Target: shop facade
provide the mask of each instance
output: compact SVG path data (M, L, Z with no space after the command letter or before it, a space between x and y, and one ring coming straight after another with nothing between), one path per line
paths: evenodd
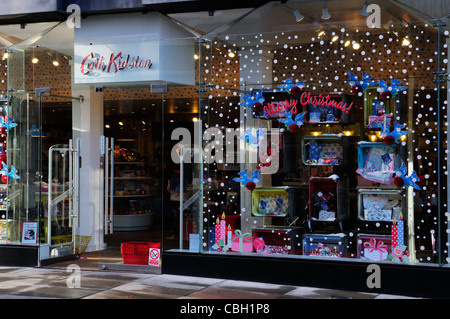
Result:
M449 35L446 14L433 19L406 5L393 1L372 1L368 9L361 0L343 6L338 2L267 2L259 7L216 12L173 13L166 15L155 12L94 15L82 20L82 28L71 28L64 22L35 25L43 29L16 43L6 45L5 130L5 220L3 249L28 250L32 259L38 263L82 252L102 251L100 261L107 267L116 256L122 257L124 242L155 242L161 246L163 272L371 291L370 267L377 266L382 276L381 289L392 294L409 290L408 279L414 276L418 295L444 292L449 260L447 123ZM33 231L37 236L30 244L25 237ZM20 32L19 26L10 26L10 33Z

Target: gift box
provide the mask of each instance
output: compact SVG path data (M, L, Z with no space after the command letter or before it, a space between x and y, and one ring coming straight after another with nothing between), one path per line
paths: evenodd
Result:
M371 210L369 209L364 211L365 219L369 221L392 221L392 210L388 209L384 210Z
M359 258L374 261L380 261L387 260L390 252L391 254L391 236L385 235L366 235L359 234L357 241L357 258Z
M372 115L368 117L368 128L374 129L377 128L381 128L383 125L384 124L390 127L393 125L393 116L389 115L376 116Z
M395 218L397 221L402 214L403 202L402 190L391 190L369 189L358 189L358 219L364 221L364 224L367 224L367 221L379 221L392 222Z
M322 210L320 211L319 212L319 218L317 218L321 221L334 221L336 216L334 211L330 211Z
M235 230L234 235L232 235L231 240L232 241L231 246L231 250L237 252L252 252L253 250L253 239L251 234L250 233L246 233L242 234L240 230Z

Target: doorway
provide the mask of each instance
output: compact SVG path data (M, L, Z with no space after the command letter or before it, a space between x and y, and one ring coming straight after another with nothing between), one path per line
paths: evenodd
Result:
M127 264L123 257L122 247L128 243L155 243L160 245L161 250L179 248L180 244L180 220L182 226L182 244L188 241L188 234L196 231L197 219L193 217L192 207L183 208L183 216L180 218L180 165L172 160L172 151L178 141L171 139L172 132L177 128L187 128L193 134L194 124L198 117L198 98L192 97L177 98L175 93L181 89L170 87L166 93L151 93L150 88L134 87L130 88L103 88L105 151L104 161L105 181L105 230L104 241L107 247L102 253L101 262L110 266ZM184 199L191 197L193 190L193 181L198 175L192 162L183 165L183 186Z

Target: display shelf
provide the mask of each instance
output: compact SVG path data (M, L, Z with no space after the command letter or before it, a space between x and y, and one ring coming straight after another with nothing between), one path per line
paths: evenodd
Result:
M252 231L252 235L253 239L257 238L261 238L264 242L265 246L270 253L287 254L299 254L301 247L300 241L302 236L304 232L304 228L296 227L267 227L263 228L254 228ZM254 246L254 251L257 251Z
M404 218L404 198L401 190L391 190L369 189L358 189L358 219L365 222L385 222L392 223L393 220L399 220L400 217Z
M364 92L364 124L366 129L375 130L380 130L382 122L392 127L394 118L393 115L395 112L395 99L382 100L380 93L377 90L378 86L372 86L367 88Z
M370 142L362 141L358 143L358 168L356 172L363 178L369 181L386 185L391 185L393 176L394 176L395 172L401 165L401 157L398 145L387 145L384 143ZM369 186L370 183L366 183L365 186Z
M138 214L134 215L114 215L114 224L113 231L133 231L146 230L150 229L150 228L153 223L153 214Z
M114 181L114 190L108 196L113 196L113 206L114 214L113 231L136 231L149 229L153 223L153 214L150 209L148 199L153 196L152 189L154 179L148 169L146 161L141 160L139 161L126 161L114 162L114 175L112 178Z
M335 175L330 177L310 177L309 196L309 218L311 222L331 223L335 223L341 219L340 216L343 210L342 203L343 193L339 176Z
M272 187L270 188L257 188L252 191L252 216L278 217L283 217L288 214L289 206L289 198L288 187Z
M307 166L337 166L342 164L344 155L343 152L343 143L342 134L324 134L316 136L303 136L301 141L302 159L303 164Z
M330 233L326 234L322 233L313 233L304 235L302 242L302 251L303 255L319 257L335 257L337 258L348 257L348 236L344 233Z

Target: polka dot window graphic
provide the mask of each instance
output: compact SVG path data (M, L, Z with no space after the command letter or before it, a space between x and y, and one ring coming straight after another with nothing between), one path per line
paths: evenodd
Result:
M225 213L226 218L238 222L237 229L259 244L253 254L277 255L273 252L307 256L302 251L302 238L316 233L345 234L345 240L335 244L343 253L338 258L358 258L364 247L358 244L358 238L365 234L380 234L390 239L395 228L395 243L387 245L386 262L448 264L447 183L447 80L440 72L446 72L448 63L447 30L441 31L432 23L397 21L373 29L348 23L322 25L323 34L319 35L320 23L313 22L302 25L291 25L287 22L259 31L256 23L247 29L243 26L250 21L245 18L230 29L201 45L202 54L198 65L200 80L204 85L202 112L205 127L216 127L226 133L229 128L236 134L264 129L264 142L257 149L235 136L226 136L221 149L231 161L205 165L205 174L218 181L218 186L208 184L205 190L204 202L219 202L219 208L208 205L204 212L204 229L210 229L217 217ZM266 149L276 138L277 142L276 152L279 156L276 172L270 174L260 173L260 179L251 190L232 180L240 177L239 172L267 168L258 161L271 155ZM264 197L277 195L280 189L286 190L289 201L289 213L284 217L263 218L252 213L264 204ZM289 108L279 113L271 112L271 116L264 112L280 105L294 105L298 108L295 113ZM293 130L284 124L303 112L302 123ZM305 152L308 160L309 150L313 150L314 160L322 165L306 165L302 160ZM327 102L302 104L302 96L315 96ZM330 153L339 154L339 166L323 160ZM331 105L332 96L338 106L354 104L348 113ZM362 194L366 191L379 200L367 205ZM322 241L320 249L334 249L331 244ZM262 231L275 229L283 229L282 235ZM316 179L322 180L317 189L311 186ZM329 145L323 153L316 145ZM288 245L284 243L286 232L290 233ZM228 55L229 49L237 54L232 59ZM359 49L352 47L357 42ZM267 248L260 247L262 242Z

